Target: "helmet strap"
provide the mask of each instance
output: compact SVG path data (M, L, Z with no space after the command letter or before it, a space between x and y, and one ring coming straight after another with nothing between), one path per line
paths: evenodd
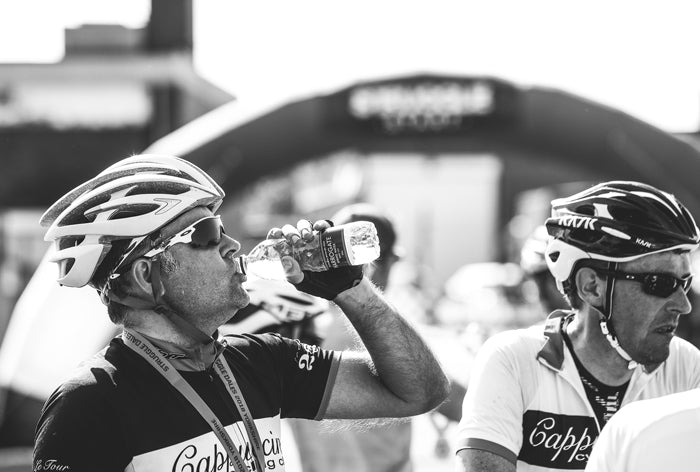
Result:
M107 305L112 301L134 308L151 310L169 319L169 321L190 337L198 342L205 344L211 342L213 338L197 328L175 312L169 305L165 299L165 288L161 280L160 267L160 262L156 259L152 260L150 273L151 277L152 296L152 300L148 300L128 295L121 297L113 293L110 286L110 278L102 289L98 292L103 303Z
M600 327L601 331L610 345L624 360L628 362L628 369L632 370L637 367L638 363L632 359L630 355L622 348L617 338L612 321L613 303L613 295L615 284L615 278L608 275L605 300L602 309L597 309L602 315L600 319ZM608 264L608 270L613 271L617 270L617 262L610 261Z

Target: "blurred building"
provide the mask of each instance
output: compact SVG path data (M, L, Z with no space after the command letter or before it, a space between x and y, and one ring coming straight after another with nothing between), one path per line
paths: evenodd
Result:
M65 57L57 64L0 64L0 139L3 151L3 171L0 175L0 207L41 207L115 160L126 154L140 152L152 142L199 116L232 99L230 95L198 76L192 63L192 0L153 0L150 19L143 28L131 29L118 25L85 25L65 31Z

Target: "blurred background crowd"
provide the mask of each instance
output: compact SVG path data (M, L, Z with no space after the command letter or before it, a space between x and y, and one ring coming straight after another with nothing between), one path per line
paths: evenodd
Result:
M221 212L228 229L247 252L274 226L301 218L327 218L349 204L368 201L387 214L395 226L399 251L386 288L399 308L422 329L454 381L467 388L471 358L484 340L496 331L540 322L559 300L546 289L548 274L539 256L544 240L539 227L548 215L550 200L607 179L641 180L676 194L697 218L700 213L700 68L694 58L698 42L697 16L686 2L664 2L664 10L631 2L592 3L564 8L557 2L495 2L489 7L472 2L362 2L332 7L323 2L229 2L209 0L43 1L0 2L0 470L28 470L34 425L44 400L77 361L100 349L115 332L90 288L58 290L54 268L43 259L48 248L37 220L46 207L71 188L127 155L148 152L179 155L205 169L229 195ZM451 456L445 452L452 421L428 415L413 422L413 470L451 470ZM680 335L700 345L700 323L693 314L683 318ZM71 353L51 349L56 335L70 339ZM286 470L294 472L300 459L291 450Z

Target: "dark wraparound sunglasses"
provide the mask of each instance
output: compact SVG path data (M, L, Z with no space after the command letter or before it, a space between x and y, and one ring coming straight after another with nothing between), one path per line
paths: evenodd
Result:
M165 240L157 247L144 254L145 257L152 257L164 251L175 244L184 243L196 248L204 248L219 244L225 231L219 215L215 216L207 216L195 222L171 237Z
M680 286L686 294L690 289L693 277L692 274L682 279L668 274L658 273L630 273L596 268L595 271L618 279L634 281L642 284L642 290L647 294L662 298L669 298Z

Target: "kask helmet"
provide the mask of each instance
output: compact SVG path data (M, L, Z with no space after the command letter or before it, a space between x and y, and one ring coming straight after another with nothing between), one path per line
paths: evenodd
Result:
M90 282L97 269L112 248L112 243L121 240L131 241L126 254L146 237L187 211L198 206L206 206L214 212L220 205L225 194L219 185L196 165L178 157L163 155L137 155L122 160L107 168L97 176L72 190L62 197L45 212L41 219L42 226L49 226L44 239L55 243L56 252L50 260L59 264L58 283L72 287L82 287Z
M552 239L547 245L546 254L547 264L561 290L563 282L568 280L576 263L582 260L591 259L612 262L630 261L646 255L674 250L694 250L700 242L700 235L694 219L685 207L672 195L645 184L631 181L612 181L599 184L567 198L552 200L552 216L546 220L547 230Z

